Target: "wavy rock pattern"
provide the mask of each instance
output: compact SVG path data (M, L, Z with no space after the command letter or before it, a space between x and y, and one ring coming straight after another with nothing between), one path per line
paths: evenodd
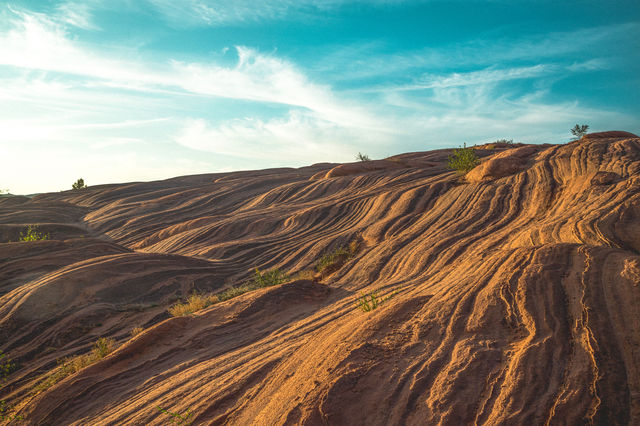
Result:
M622 131L589 135L570 144L477 149L483 161L464 182L445 168L448 150L403 154L369 166L320 164L311 167L184 177L156 182L105 186L26 199L0 198L0 236L7 236L29 223L49 225L54 241L0 244L0 348L22 363L0 396L15 404L30 424L163 424L167 419L156 406L183 413L190 409L196 424L635 424L640 423L640 138ZM254 266L299 271L311 267L322 253L358 236L365 242L363 250L322 284L304 280L252 292L208 308L190 317L168 318L165 311L171 301L194 290L213 291L243 280ZM96 337L109 335L122 343L115 353L35 396L28 394L39 372L54 367L55 358L84 351ZM354 299L362 291L377 289L384 295L399 287L399 294L368 314L355 309ZM147 329L131 340L128 331L139 324Z

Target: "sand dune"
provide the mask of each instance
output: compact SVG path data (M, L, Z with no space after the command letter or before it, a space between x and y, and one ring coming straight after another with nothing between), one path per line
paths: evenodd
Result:
M446 168L447 150L404 154L369 163L319 164L310 167L189 176L154 182L99 186L77 191L0 199L0 349L21 363L0 393L31 424L166 424L169 418L157 406L179 414L189 411L195 424L529 424L640 424L640 138L627 132L604 132L562 145L502 145L475 149L483 161L463 179ZM184 317L170 318L166 307L194 291L212 293L244 281L254 268L278 267L293 274L312 268L323 253L358 238L363 248L342 267L319 282L300 280L250 292ZM114 353L38 394L32 391L39 377L55 367L57 358L84 353L99 336L113 337L120 345ZM371 289L393 297L371 312L356 310L355 297ZM10 242L30 223L50 233L52 241ZM144 331L131 339L131 328L144 327Z

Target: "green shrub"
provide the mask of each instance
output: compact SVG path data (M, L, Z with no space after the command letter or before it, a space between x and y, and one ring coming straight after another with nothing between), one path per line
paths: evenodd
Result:
M45 233L38 232L38 227L35 225L29 225L25 231L25 233L21 232L19 241L34 241L49 240L50 238L49 234Z
M84 181L83 178L81 178L76 181L76 182L72 184L72 188L73 190L77 190L85 188L87 188L87 186Z
M453 154L449 156L448 161L448 168L455 170L459 173L465 174L477 166L480 162L475 150L471 148L467 148L465 142L464 147L458 149L454 149Z
M281 284L288 281L289 277L283 272L276 268L268 271L262 272L257 268L255 268L254 275L247 284L256 288L260 288L272 286Z
M508 139L510 140L504 139L499 139L492 143L496 144L500 143L509 144L513 144L513 139Z
M48 389L65 378L94 363L105 357L115 349L115 341L110 338L99 338L94 344L91 351L86 354L71 358L65 358L58 361L58 368L44 378L35 388L36 392L44 391Z

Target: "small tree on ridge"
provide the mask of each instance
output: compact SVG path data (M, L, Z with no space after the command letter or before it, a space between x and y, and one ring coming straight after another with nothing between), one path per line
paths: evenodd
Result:
M82 189L87 187L84 182L83 178L79 178L74 184L73 182L72 189L75 190Z
M571 130L571 132L575 137L576 141L580 139L587 133L589 126L585 124L583 125L576 124Z
M369 156L360 152L359 152L356 157L357 160L360 161L364 162L366 161L370 161L370 160Z

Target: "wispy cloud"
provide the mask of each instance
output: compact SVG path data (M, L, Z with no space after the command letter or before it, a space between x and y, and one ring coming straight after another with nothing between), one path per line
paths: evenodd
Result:
M556 67L541 64L529 67L516 67L505 69L500 69L490 68L464 73L460 73L456 72L444 75L425 74L414 82L408 84L389 86L374 87L362 90L365 91L408 91L451 87L492 84L511 80L533 78L552 73Z
M450 44L391 53L387 52L388 48L385 44L369 42L342 46L334 46L314 65L314 71L320 74L334 76L335 81L365 81L383 76L392 77L396 79L419 72L444 72L461 68L480 67L502 67L506 64L522 66L533 66L550 62L570 61L603 65L612 59L618 62L625 56L618 53L627 53L629 34L640 34L640 22L629 23L586 28L574 30L514 37L505 37L477 38Z
M417 0L262 0L258 2L254 0L184 0L177 2L170 0L146 0L165 16L167 20L178 26L211 26L232 23L282 19L294 15L304 15L309 19L319 12L325 12L347 4L362 4L370 6L389 5L410 2L421 2Z
M93 21L93 10L98 4L98 2L89 0L85 0L81 2L75 1L66 1L57 5L56 12L53 16L56 19L66 24L86 30L96 30L100 28Z
M350 139L360 141L365 135L353 129L338 126L333 123L310 116L298 111L291 111L286 117L270 119L266 121L255 119L246 119L234 120L215 126L202 119L194 119L186 120L183 128L176 136L175 140L182 145L196 150L207 151L239 158L259 160L259 164L279 164L285 157L290 164L303 164L313 158L314 162L333 161L337 158L349 160L352 156L352 149L342 141Z
M187 63L175 61L161 63L138 62L96 54L70 39L61 25L43 16L24 13L19 13L19 19L15 19L13 28L0 36L0 64L27 69L54 72L96 79L106 85L117 86L140 91L156 92L159 88L172 89L207 96L291 105L308 109L324 120L361 127L376 127L376 120L369 116L363 108L337 99L329 87L312 83L307 78L296 66L285 60L260 53L256 50L240 46L236 47L239 60L236 65L229 67L211 63Z

